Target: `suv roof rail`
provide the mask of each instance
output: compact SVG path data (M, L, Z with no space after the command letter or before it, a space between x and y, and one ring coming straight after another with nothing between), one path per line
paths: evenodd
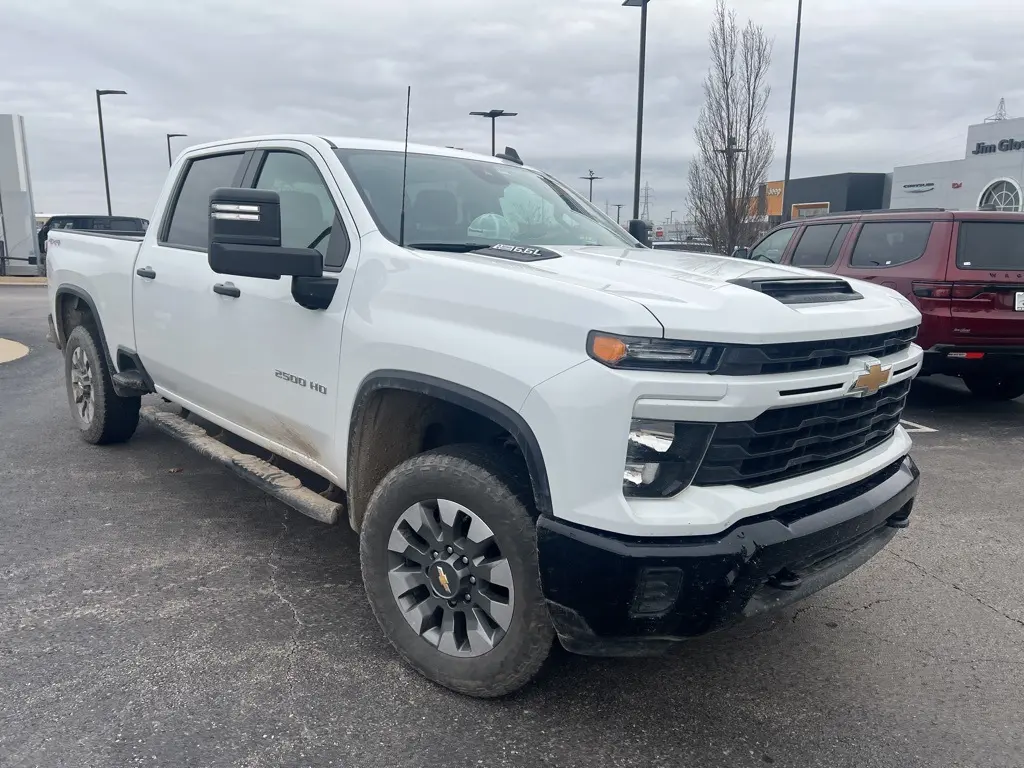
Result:
M810 219L819 219L851 215L874 214L890 214L913 213L936 212L948 212L949 209L934 207L921 207L917 208L887 209L869 209L846 211L840 211L808 217Z

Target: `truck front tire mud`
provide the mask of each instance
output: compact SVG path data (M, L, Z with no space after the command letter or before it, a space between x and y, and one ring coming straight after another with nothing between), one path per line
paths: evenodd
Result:
M141 397L120 397L114 391L108 367L93 332L88 326L79 325L69 335L65 349L65 376L69 403L77 426L84 440L93 444L107 444L127 441L135 433L139 420Z
M540 584L530 484L524 466L505 451L474 445L457 445L422 453L398 465L385 477L371 497L361 531L360 544L362 575L371 606L384 632L404 660L430 680L460 693L485 698L502 696L523 687L540 670L553 644L553 632Z

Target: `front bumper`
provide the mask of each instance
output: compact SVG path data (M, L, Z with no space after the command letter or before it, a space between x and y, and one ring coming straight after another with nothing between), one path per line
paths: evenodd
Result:
M720 534L672 539L642 539L599 532L545 516L538 521L538 545L542 585L558 637L565 649L582 654L612 656L647 655L666 650L678 641L721 629L746 618L791 604L843 578L879 552L900 529L907 526L919 482L919 470L908 456L854 485L780 508L771 513L746 520Z

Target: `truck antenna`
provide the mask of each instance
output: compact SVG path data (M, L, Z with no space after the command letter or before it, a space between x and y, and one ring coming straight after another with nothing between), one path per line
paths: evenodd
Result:
M409 128L411 101L411 85L407 87L407 103L403 157L403 172L400 222L399 245L404 248L405 242L406 199L407 171Z

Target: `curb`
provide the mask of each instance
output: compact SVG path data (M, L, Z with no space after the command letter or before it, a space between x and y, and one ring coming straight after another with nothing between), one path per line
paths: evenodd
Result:
M17 277L0 277L0 286L41 287L47 286L47 282L46 278L41 278L37 279Z

